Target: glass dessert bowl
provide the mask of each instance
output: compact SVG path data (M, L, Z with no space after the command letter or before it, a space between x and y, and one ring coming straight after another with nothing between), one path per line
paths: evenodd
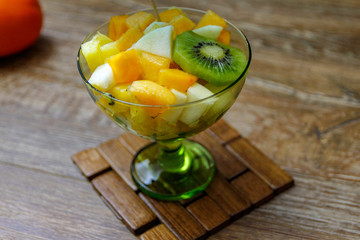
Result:
M214 86L200 79L185 91L187 100L165 105L148 104L140 103L129 98L116 97L127 93L128 89L124 88L123 85L117 87L117 91L120 95L113 94L100 90L89 82L92 72L80 48L77 61L79 72L90 95L99 108L115 123L122 128L136 135L152 140L153 142L139 150L135 156L131 166L131 174L134 181L141 191L152 197L165 200L177 200L190 198L204 190L211 181L215 171L214 161L210 153L200 144L188 139L190 137L208 128L221 118L232 105L243 87L251 60L251 51L249 43L244 34L231 23L227 22L227 30L231 32L232 40L231 45L241 50L246 58L243 68L232 82L224 86ZM196 23L205 15L204 11L186 8L180 10ZM106 23L96 29L86 37L83 43L90 41L98 32L108 35L109 23ZM173 91L177 99L181 98L184 94ZM169 8L158 8L160 12ZM141 10L145 12L152 12L152 10Z

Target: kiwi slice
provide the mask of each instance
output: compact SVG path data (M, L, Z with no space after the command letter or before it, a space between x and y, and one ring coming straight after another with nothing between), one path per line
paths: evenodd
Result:
M177 36L174 43L173 60L185 71L201 78L216 86L224 86L231 83L240 77L246 66L247 60L245 55L241 50L208 38L199 35L191 31L187 31Z

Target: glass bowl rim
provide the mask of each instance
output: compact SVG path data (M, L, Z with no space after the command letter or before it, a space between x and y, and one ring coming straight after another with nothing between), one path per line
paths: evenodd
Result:
M199 103L205 102L210 99L215 99L220 95L224 94L237 84L237 83L243 79L249 68L251 61L252 57L252 53L250 44L245 34L237 27L226 19L224 19L228 25L229 25L237 31L245 41L249 54L246 66L244 70L238 78L233 82L220 91L213 94L205 98L200 99L195 101L188 102L180 104L162 105L151 105L129 102L124 101L114 97L110 94L99 90L90 84L84 75L81 68L80 63L81 45L78 51L77 58L77 67L80 74L84 83L91 87L95 91L108 98L119 103L131 106L143 107L162 108L167 107L171 108L178 107L184 107L192 105ZM109 23L108 21L95 28L92 32L88 34L82 42L82 44L86 42L92 34ZM206 11L192 8L180 7L176 7L186 11L201 13L205 15ZM153 8L147 8L131 11L124 14L130 14L135 13L141 11L153 11ZM157 7L158 10L168 9L172 7Z

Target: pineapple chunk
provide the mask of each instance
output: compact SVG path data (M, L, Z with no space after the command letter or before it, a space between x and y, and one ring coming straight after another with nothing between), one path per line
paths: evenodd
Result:
M98 66L104 64L104 59L102 55L100 47L111 42L112 42L112 40L99 32L97 32L91 40L82 44L81 47L82 54L83 54L92 73Z
M120 52L118 48L116 46L116 42L111 42L109 43L104 45L100 47L100 50L103 58L106 62L106 60L114 55L118 54Z

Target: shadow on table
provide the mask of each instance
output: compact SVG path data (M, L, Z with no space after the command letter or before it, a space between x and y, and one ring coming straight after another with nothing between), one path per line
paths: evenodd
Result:
M46 36L41 35L37 41L32 45L26 49L18 53L8 56L0 58L0 69L19 69L33 65L38 65L42 62L46 61L53 51L54 44L50 38Z

